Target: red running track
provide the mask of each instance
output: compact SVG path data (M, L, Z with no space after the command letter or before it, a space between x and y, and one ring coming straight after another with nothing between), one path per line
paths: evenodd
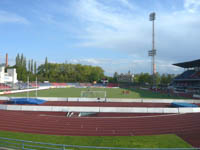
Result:
M32 133L44 134L59 135L82 136L125 136L146 135L169 134L177 134L192 145L196 147L200 147L200 113L186 114L176 114L157 116L138 117L120 118L111 118L91 117L83 118L85 117L77 118L68 118L64 116L64 113L42 112L28 112L12 111L8 111L0 110L0 130L15 131L19 132Z
M147 103L131 102L73 102L57 101L48 101L41 105L48 106L77 106L91 106L108 107L169 107L170 105L171 104L161 103Z
M96 107L94 106L105 107L170 107L170 104L168 103L147 103L131 102L75 102L59 101L48 101L42 104L39 105L42 106L84 106L82 107L87 106L91 106ZM8 101L0 101L0 104L8 104Z
M133 102L73 102L69 101L71 102L63 101L48 101L42 104L39 105L42 106L84 106L82 107L87 106L91 106L96 107L94 106L101 107L170 107L171 104L169 103L149 103ZM9 101L4 101L0 100L0 104L8 104ZM196 104L199 105L200 107L200 104Z

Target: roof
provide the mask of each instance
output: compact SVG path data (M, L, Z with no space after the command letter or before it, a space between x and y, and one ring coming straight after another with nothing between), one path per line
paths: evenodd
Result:
M189 68L200 67L200 59L199 59L197 60L196 60L185 62L173 64L173 65L184 68Z

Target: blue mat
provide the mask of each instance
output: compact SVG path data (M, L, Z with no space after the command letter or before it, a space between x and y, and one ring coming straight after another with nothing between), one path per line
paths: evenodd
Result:
M37 104L37 105L45 103L46 101L41 99L33 98L12 98L10 101L10 103L15 104Z
M170 106L175 107L198 107L198 105L184 102L174 102L170 104L172 105Z

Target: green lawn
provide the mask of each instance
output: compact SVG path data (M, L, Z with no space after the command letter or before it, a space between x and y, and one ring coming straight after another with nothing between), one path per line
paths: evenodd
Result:
M56 144L74 145L91 146L98 146L113 147L117 147L138 148L189 148L192 146L187 143L177 136L172 134L163 135L145 136L98 136L100 137L92 136L60 136L48 135L34 134L20 133L14 132L0 131L0 137L4 137L9 138L24 140L39 142L53 143Z
M178 99L183 97L176 97L165 95L167 94L154 93L150 91L143 90L137 89L130 89L129 88L130 92L129 94L122 94L122 91L126 89L116 88L92 88L89 90L98 91L106 91L108 99L109 98L162 98L171 99L169 98ZM38 91L38 96L41 97L80 97L81 95L81 91L86 90L88 89L84 88L59 88L57 89L53 89ZM12 94L6 96L19 97L26 97L27 95L27 93L20 93L16 94ZM35 92L29 92L30 96L33 97L35 96Z

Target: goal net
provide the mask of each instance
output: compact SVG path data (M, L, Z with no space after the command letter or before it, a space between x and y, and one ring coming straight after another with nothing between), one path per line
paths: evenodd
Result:
M81 97L88 98L96 98L100 100L101 99L107 100L106 99L106 91L81 91Z

